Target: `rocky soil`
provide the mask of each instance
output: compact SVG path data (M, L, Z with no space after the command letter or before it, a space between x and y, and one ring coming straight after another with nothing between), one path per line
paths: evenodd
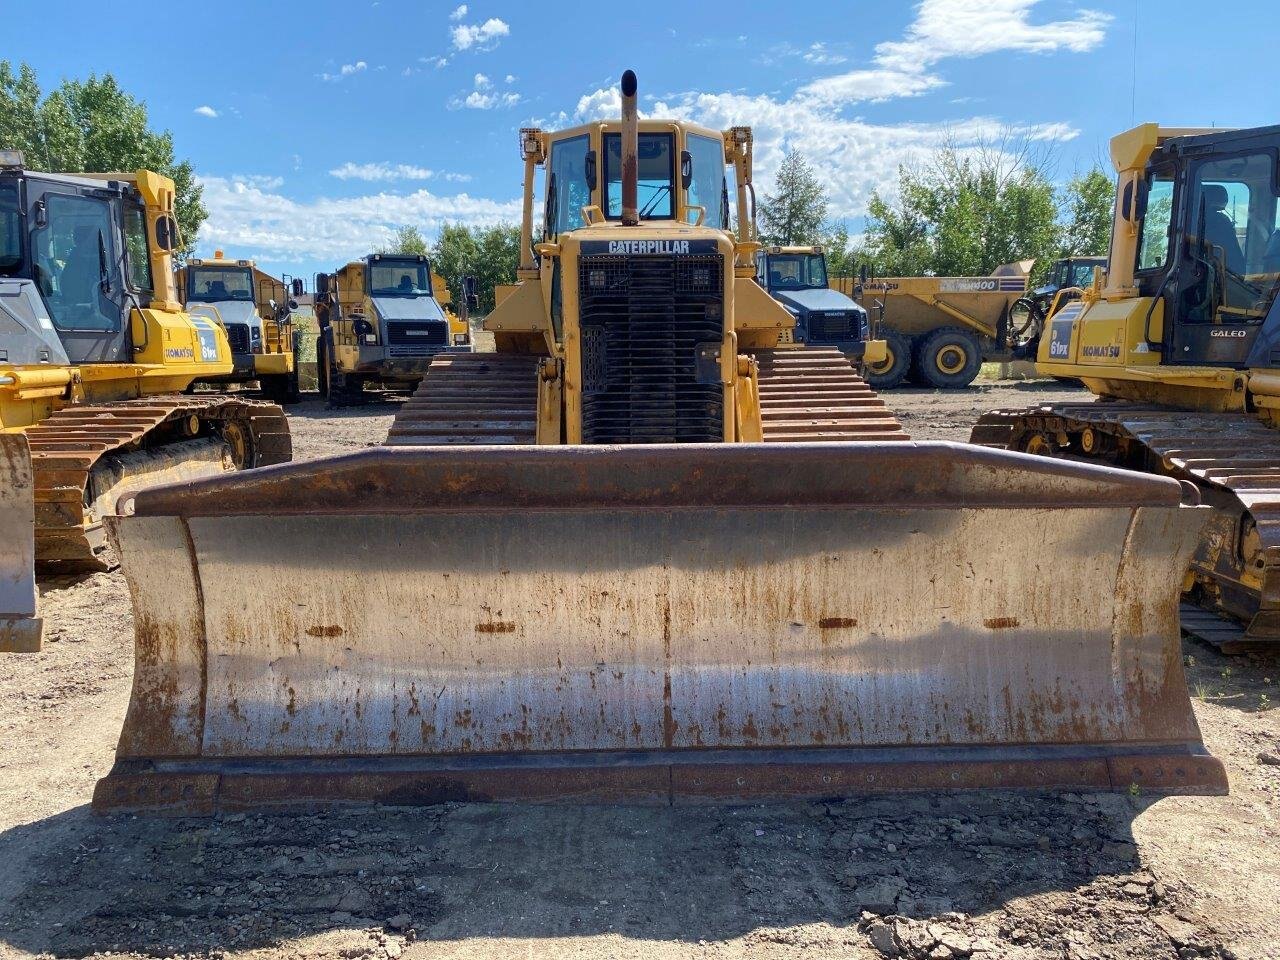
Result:
M1195 707L1209 749L1228 765L1232 794L1224 798L1157 798L1123 795L928 795L842 802L721 808L519 807L478 805L201 819L99 818L87 809L93 784L108 768L128 695L132 636L128 593L118 573L41 584L49 644L41 655L0 657L0 957L116 955L237 958L682 958L686 957L817 958L1280 958L1280 708L1280 661L1224 657L1192 640L1184 646ZM964 439L979 412L1079 394L1055 384L986 384L965 392L897 391L889 399L916 437ZM389 404L331 414L312 400L292 410L297 456L311 458L381 442L395 408Z

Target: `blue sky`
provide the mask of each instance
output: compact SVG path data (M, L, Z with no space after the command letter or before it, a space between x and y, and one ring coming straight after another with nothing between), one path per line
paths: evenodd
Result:
M1105 158L1109 135L1148 119L1172 125L1254 126L1280 121L1271 83L1255 81L1272 61L1270 32L1275 0L1220 0L1207 17L1202 3L1165 0L1078 3L1059 0L953 0L719 4L450 2L396 0L224 3L203 14L196 8L138 2L127 15L104 17L100 3L58 0L56 24L40 6L17 5L6 14L6 56L31 62L48 88L64 77L109 70L149 107L153 124L173 130L179 155L192 161L203 182L210 214L199 249L258 259L269 270L305 275L366 253L401 224L414 224L432 237L444 221L487 223L518 218L521 173L515 132L523 125L563 126L617 113L615 85L627 66L639 74L643 112L676 115L719 127L746 122L757 130L757 181L764 189L788 145L805 152L828 186L832 212L857 232L870 190L892 186L898 164L928 151L947 136L966 146L1011 127L1051 149L1059 179ZM165 35L152 38L140 26L152 18Z

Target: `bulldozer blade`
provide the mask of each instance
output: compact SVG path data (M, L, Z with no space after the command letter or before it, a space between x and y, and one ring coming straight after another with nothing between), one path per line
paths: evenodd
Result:
M916 789L1005 788L1224 793L1224 767L1204 750L1183 675L1178 626L1178 585L1205 514L1188 486L1163 478L953 443L858 443L717 446L388 448L141 491L109 524L132 592L137 630L134 687L113 770L95 789L95 808L184 812L357 802L411 804L458 800L729 801L824 797Z
M26 439L20 434L0 433L0 578L0 653L40 651L42 644L42 619L37 616L37 593L34 576L34 486L32 462Z

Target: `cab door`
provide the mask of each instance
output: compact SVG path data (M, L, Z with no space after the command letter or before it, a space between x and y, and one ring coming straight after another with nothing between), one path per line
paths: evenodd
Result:
M78 191L72 186L41 184L46 189L40 196L28 199L32 204L32 262L35 281L71 363L107 363L128 361L132 357L125 315L126 292L122 268L124 258L115 213L119 200L105 191L100 195Z

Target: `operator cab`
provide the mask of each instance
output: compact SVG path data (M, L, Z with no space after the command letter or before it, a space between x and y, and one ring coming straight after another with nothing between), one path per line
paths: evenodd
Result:
M430 261L424 256L374 254L365 261L365 291L373 308L375 324L369 324L369 318L357 318L358 332L363 331L362 343L375 344L380 331L389 357L420 357L426 347L435 350L450 347L450 332L448 319L435 297Z
M185 268L184 296L189 315L206 317L215 321L225 330L233 356L236 373L253 372L253 355L263 352L263 336L262 319L258 312L253 266L249 260L228 261L223 259L221 251L217 251L213 260L192 259Z
M0 344L0 362L125 362L133 357L126 318L133 303L149 304L153 291L145 209L137 189L128 181L27 172L22 167L21 158L13 150L0 152L0 285L23 332L17 337L2 337ZM42 344L31 352L36 340Z
M1163 339L1164 361L1169 364L1280 367L1280 312L1274 308L1280 283L1280 126L1262 128L1175 138L1161 144L1151 156L1138 200L1142 218L1135 277L1141 295L1164 299L1167 332Z
M795 342L837 347L847 354L860 358L865 350L865 342L869 337L868 318L865 309L845 294L829 288L825 255L819 247L774 247L756 252L756 281L796 319L792 337Z

